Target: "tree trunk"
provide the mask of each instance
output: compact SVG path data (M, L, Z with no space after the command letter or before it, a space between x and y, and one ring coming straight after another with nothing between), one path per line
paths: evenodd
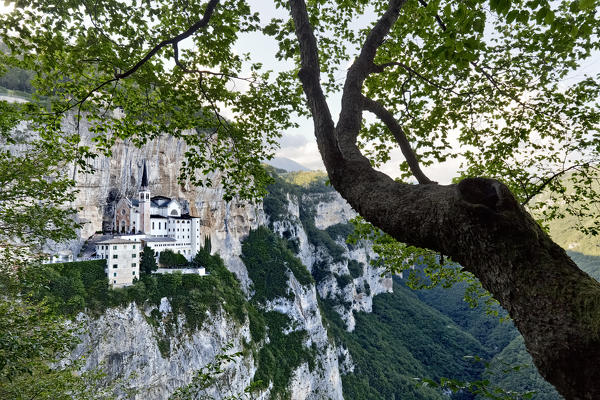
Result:
M299 75L312 113L318 146L332 185L362 217L400 242L437 251L449 256L478 278L507 311L524 338L526 346L541 374L567 399L600 399L600 284L578 268L561 247L555 244L516 200L505 185L495 180L482 178L466 179L456 185L445 186L433 184L411 185L399 183L373 168L356 146L356 138L362 122L363 98L361 92L363 80L371 71L372 61L378 45L396 19L404 0L391 0L387 11L375 25L366 39L360 55L349 69L342 98L342 109L337 127L333 122L319 82L320 74L317 45L303 0L289 0L290 8L300 46L301 64Z

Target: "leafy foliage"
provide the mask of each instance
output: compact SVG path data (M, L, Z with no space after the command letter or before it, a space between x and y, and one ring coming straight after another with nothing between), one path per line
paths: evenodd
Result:
M156 262L154 250L147 246L144 246L143 250L140 257L140 273L150 275L153 271L157 270L158 266Z
M163 267L168 268L172 268L186 266L190 263L186 259L182 254L173 252L172 250L166 250L162 251L159 257L159 262Z
M215 185L206 175L221 169L227 196L257 197L268 178L259 161L270 156L280 130L290 127L292 111L304 112L296 79L298 51L291 19L274 19L263 26L244 0L228 2L209 12L212 1L191 2L183 10L167 2L98 2L92 10L87 2L49 2L19 1L15 12L0 16L0 39L8 46L0 55L1 69L20 68L34 72L32 103L12 106L2 103L0 121L7 143L12 139L14 121L25 120L39 133L40 141L29 145L33 155L22 161L15 153L4 154L4 175L10 177L12 161L30 177L36 149L40 149L40 172L49 179L34 179L25 197L15 190L17 179L8 180L8 197L1 200L7 238L18 237L33 244L38 238L60 239L73 233L73 225L62 225L70 211L60 207L72 185L61 172L70 161L85 167L92 150L80 145L79 133L66 132L64 114L70 111L76 126L86 114L98 148L108 153L116 140L130 140L139 146L167 131L187 144L188 149L181 177L197 185ZM426 165L461 156L464 160L462 176L500 177L524 203L546 187L553 191L552 203L540 210L544 220L561 216L552 205L568 203L567 214L578 217L594 215L600 197L594 184L597 159L600 86L596 78L587 76L567 85L564 80L599 47L597 1L527 1L479 0L464 2L441 1L403 3L399 20L379 46L375 59L382 71L366 78L364 94L383 103L397 117L417 151L417 158ZM368 13L382 15L389 2L308 1L310 20L320 44L319 54L326 92L339 90L338 73L356 54L368 32L351 23ZM278 58L295 62L290 70L274 76L253 62L243 91L232 89L250 58L231 50L242 32L261 32L276 39L280 45ZM457 268L443 268L442 258L423 250L398 248L382 261L400 269L406 258L426 264L427 280L415 282L423 286L446 285L466 276ZM376 166L389 159L395 137L381 123L366 121L360 133L361 148ZM76 311L86 297L80 285L56 278L55 285L72 303L69 310ZM332 239L315 228L305 209L303 222L316 243L326 246L334 259L340 257ZM177 35L186 33L197 51L178 48ZM570 170L574 189L571 193L557 178ZM600 230L597 217L581 228L594 235ZM222 117L221 103L235 114L234 123ZM179 277L173 276L163 283L171 289L179 287ZM382 239L382 250L392 250L395 246ZM145 293L138 284L131 295ZM400 167L408 178L408 165L403 162Z
M236 194L247 199L262 195L267 178L260 162L266 157L272 157L273 148L282 130L295 125L289 119L299 102L299 96L287 93L285 82L292 76L281 75L274 77L257 62L252 63L247 55L234 53L233 47L241 33L260 30L259 18L243 0L215 6L203 1L190 4L185 11L162 4L129 4L113 1L92 8L82 3L57 3L52 5L46 1L18 2L15 12L1 15L0 39L8 49L1 52L0 65L32 71L34 109L29 115L35 128L49 137L64 138L63 121L55 116L72 111L78 127L83 115L91 123L96 145L107 154L116 140L126 140L141 145L163 133L168 133L186 142L187 148L180 178L198 186L212 186L219 183L224 187L228 200ZM177 39L166 45L169 40L193 26L206 13L205 23L197 26L198 34L187 33L194 47L207 50L199 52L179 48ZM218 183L205 175L218 170L225 172ZM224 107L235 115L235 122L224 118ZM163 63L167 59L176 59L176 68ZM91 14L95 30L89 31L87 25ZM120 108L122 113L106 112L107 105L113 109ZM49 104L37 102L43 96L47 96ZM237 90L242 83L245 90ZM69 144L77 148L77 141Z
M81 326L75 322L67 320L55 310L57 304L50 299L37 296L40 290L50 290L43 285L50 283L43 272L47 272L42 265L28 264L20 267L19 275L11 275L4 273L0 275L0 289L2 293L0 300L0 399L56 399L65 400L74 398L86 400L99 400L112 399L117 391L126 395L130 391L120 380L108 385L104 380L105 376L100 369L80 371L84 359L69 360L68 356L79 341L77 334L81 333ZM79 275L80 281L94 279L94 270ZM60 287L66 291L77 294L79 287L71 291L63 280ZM80 301L68 302L72 306Z
M29 107L27 103L23 104L0 102L0 183L3 189L0 195L0 241L12 244L15 240L33 249L40 249L48 240L57 241L75 237L75 229L80 226L73 218L75 211L69 204L74 200L76 192L73 188L73 181L68 176L69 167L68 162L74 159L75 155L58 140L52 143L35 137L22 126L17 124Z
M24 374L33 374L33 369L42 367L44 362L56 362L69 353L72 348L77 342L75 335L77 328L66 328L47 307L38 306L34 303L2 298L0 305L1 314L0 323L0 383L0 393L7 389L7 385L19 375Z

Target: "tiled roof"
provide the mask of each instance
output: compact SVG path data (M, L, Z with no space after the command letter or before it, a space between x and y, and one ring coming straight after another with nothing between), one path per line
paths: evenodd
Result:
M96 243L99 244L132 244L141 243L140 241L136 240L130 240L118 238L113 238L111 239L106 240L102 241Z
M186 220L194 219L198 219L201 217L193 216L192 216L188 213L184 214L180 215L182 216L170 216L169 218L175 219Z
M144 238L143 241L148 242L154 242L152 243L161 242L174 242L178 241L174 238L168 237L146 237L148 238Z

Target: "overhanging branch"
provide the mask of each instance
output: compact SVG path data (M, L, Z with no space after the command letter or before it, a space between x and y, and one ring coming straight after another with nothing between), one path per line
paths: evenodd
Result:
M196 32L207 25L214 12L214 11L220 0L210 0L201 19L195 23L182 33L174 37L162 41L154 47L141 59L133 66L124 72L118 73L115 71L114 77L100 83L86 93L82 98L66 107L57 113L55 114L62 114L76 107L81 107L90 96L112 82L117 82L120 80L128 77L134 73L143 65L147 62L161 49L166 46L170 45L174 46L175 51L177 51L177 44L181 41L189 37Z
M367 97L363 97L363 105L364 109L374 114L383 122L393 135L401 150L412 173L420 184L430 184L435 183L428 178L422 171L415 153L411 147L402 127L394 117L392 113L387 110L383 105L376 101Z
M189 37L196 32L207 25L216 7L220 0L210 0L201 19L188 28L187 30L176 36L162 41L154 47L141 59L131 68L121 73L115 74L115 78L122 79L127 77L136 72L139 68L153 57L158 51L167 46L176 44Z

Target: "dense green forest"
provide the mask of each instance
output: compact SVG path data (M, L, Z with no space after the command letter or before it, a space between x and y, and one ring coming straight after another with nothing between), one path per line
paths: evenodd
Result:
M356 313L356 329L350 333L346 332L343 322L332 308L330 301L323 301L323 308L330 323L329 328L340 344L348 348L355 366L354 372L343 377L344 396L349 399L441 399L445 398L440 392L417 386L419 377L437 380L443 377L468 381L478 379L483 371L483 366L464 357L478 355L484 357L489 356L488 352L480 342L446 316L420 301L414 293L396 280L393 293L377 295L374 299L372 313Z

